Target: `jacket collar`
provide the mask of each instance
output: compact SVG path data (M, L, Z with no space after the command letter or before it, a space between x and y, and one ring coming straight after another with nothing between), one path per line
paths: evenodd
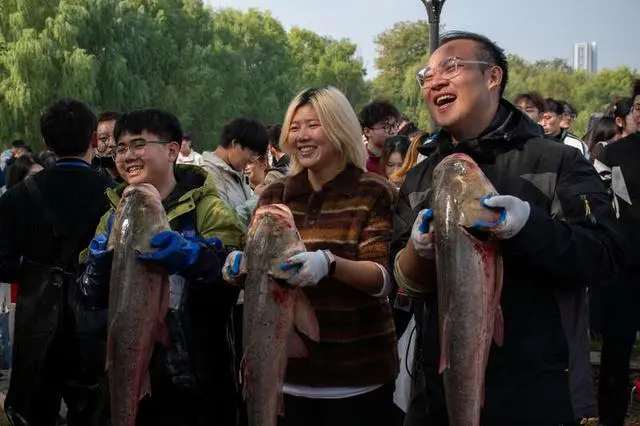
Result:
M346 196L354 196L357 190L360 178L364 171L354 165L350 164L333 179L324 185L320 192L334 192ZM286 180L283 197L283 202L299 197L312 194L314 191L308 179L308 169L304 170Z

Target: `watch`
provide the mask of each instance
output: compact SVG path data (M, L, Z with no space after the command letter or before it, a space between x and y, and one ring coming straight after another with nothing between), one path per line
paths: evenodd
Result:
M327 260L328 266L329 267L327 276L330 277L334 276L336 265L336 260L334 255L328 250L323 250L324 255Z

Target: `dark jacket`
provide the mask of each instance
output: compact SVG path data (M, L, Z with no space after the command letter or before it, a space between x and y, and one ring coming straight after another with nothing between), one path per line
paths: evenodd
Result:
M58 409L48 410L51 403L59 407L61 392L65 396L72 418L77 409L65 390L67 383L91 381L93 367L82 347L87 342L75 335L81 328L92 326L94 318L88 317L72 303L73 276L76 272L78 255L93 237L93 230L108 207L108 201L104 194L110 182L81 161L60 159L55 167L46 169L10 189L0 200L0 282L18 282L19 290L15 319L14 362L10 386L5 405L6 411L19 424L18 418L35 425L57 420ZM90 351L95 349L95 345L87 344Z
M237 417L238 394L236 385L237 375L235 371L231 312L236 303L238 290L222 281L221 270L227 252L204 242L206 238L219 237L226 246L239 246L242 233L240 223L234 213L218 196L211 178L199 166L179 165L175 168L177 184L173 192L162 201L172 229L179 231L185 238L200 240L201 252L195 264L171 277L171 305L167 320L171 341L169 349L156 344L150 365L151 396L141 401L137 425L201 426L216 423L233 426ZM107 309L111 262L103 263L88 255L78 280L82 303L85 307L100 310ZM126 184L107 192L114 210L117 206L120 196ZM98 234L106 233L111 212L104 216L97 230Z
M393 254L405 246L409 238L412 225L420 210L429 206L432 170L443 157L454 152L465 152L473 157L500 194L515 195L531 204L530 218L520 233L511 239L502 242L504 259L504 284L501 300L505 330L504 347L492 346L487 371L482 425L550 425L570 421L595 410L590 369L585 306L585 289L588 284L607 281L614 275L623 256L618 229L607 191L595 171L578 150L544 138L538 125L506 101L502 102L492 125L475 140L462 141L455 145L443 130L431 142L436 148L430 156L411 170L401 188L394 223ZM415 304L419 336L418 342L419 352L417 369L425 374L428 406L414 406L411 410L428 411L435 425L446 424L446 413L438 367L437 302L431 294L423 302Z

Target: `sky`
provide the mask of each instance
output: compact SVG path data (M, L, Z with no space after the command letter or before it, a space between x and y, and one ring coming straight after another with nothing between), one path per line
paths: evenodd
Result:
M448 29L467 30L484 34L496 42L509 53L517 54L532 62L539 59L564 58L571 64L574 44L581 42L597 42L598 69L613 68L624 65L640 70L640 38L637 27L640 20L640 0L445 0L440 22ZM376 73L374 65L376 54L374 39L376 35L400 21L426 19L426 11L421 0L204 0L213 7L232 7L244 10L251 8L270 11L288 29L294 26L307 28L317 33L338 39L347 38L358 44L358 55L362 57L370 77Z

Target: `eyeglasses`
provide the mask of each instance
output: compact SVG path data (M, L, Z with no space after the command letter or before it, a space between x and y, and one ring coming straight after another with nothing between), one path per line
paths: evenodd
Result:
M386 133L391 135L397 132L399 125L399 123L394 121L386 121L382 123L380 127L373 127L373 130L382 130Z
M170 141L150 141L143 139L135 139L131 140L129 144L121 143L116 144L115 148L112 152L112 156L115 161L119 157L121 158L125 156L128 151L132 151L136 156L140 156L144 154L148 144L167 144L172 142Z
M434 69L428 66L419 70L416 75L416 79L420 87L429 89L432 87L432 83L435 76L439 76L443 79L450 80L458 76L466 65L475 64L482 65L488 67L492 65L484 61L465 60L455 57L449 57L444 60Z

